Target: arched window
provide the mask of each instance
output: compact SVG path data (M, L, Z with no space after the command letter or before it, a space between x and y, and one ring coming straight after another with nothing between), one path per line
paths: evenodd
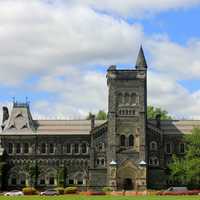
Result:
M86 153L87 151L87 145L84 143L83 142L81 149L82 149L82 153Z
M45 154L46 152L46 144L44 143L42 143L41 148L41 153Z
M151 141L150 144L150 150L157 150L157 142L155 141Z
M105 166L104 165L105 161L103 160L105 159L101 159L101 165Z
M172 152L172 143L167 143L165 147L165 148L167 154L171 154Z
M134 139L133 135L130 135L129 138L129 146L134 146Z
M130 104L129 94L127 93L126 92L124 97L125 101L125 104Z
M66 146L66 153L69 153L67 154L71 153L71 144L68 143Z
M125 135L121 135L120 138L120 146L125 146Z
M137 104L136 103L136 95L137 94L133 93L131 95L131 105Z
M17 176L16 175L12 175L11 180L11 184L13 185L17 185Z
M54 144L50 144L49 147L49 153L52 153L50 154L54 153Z
M16 145L16 152L17 154L21 153L21 145L22 144L18 143Z
M19 178L20 176L20 184L24 186L26 183L26 175L24 174L20 174Z
M29 153L29 144L28 143L24 143L24 153Z
M74 151L75 153L79 153L79 144L76 143L74 146Z
M13 153L13 145L14 144L10 143L8 145L8 153L11 154Z
M119 93L118 96L118 103L119 105L123 103L123 97L121 93Z
M149 165L154 166L158 166L159 164L159 159L156 157L151 157L149 160Z

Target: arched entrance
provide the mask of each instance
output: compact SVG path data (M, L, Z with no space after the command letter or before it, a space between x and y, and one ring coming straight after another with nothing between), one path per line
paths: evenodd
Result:
M123 189L126 190L133 190L134 186L133 187L133 182L131 178L125 178L123 184Z
M131 190L137 189L136 188L136 182L138 173L138 169L136 165L132 162L134 161L127 160L121 164L117 171L117 183L118 189Z

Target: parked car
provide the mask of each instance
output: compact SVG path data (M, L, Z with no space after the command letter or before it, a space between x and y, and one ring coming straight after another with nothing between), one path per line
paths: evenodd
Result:
M40 193L40 195L51 196L59 195L59 192L57 190L53 189L48 189Z
M24 195L22 191L17 190L14 190L4 193L4 196L20 196Z
M166 190L158 192L157 195L198 195L200 192L200 190L188 190L188 188L186 187L171 187Z

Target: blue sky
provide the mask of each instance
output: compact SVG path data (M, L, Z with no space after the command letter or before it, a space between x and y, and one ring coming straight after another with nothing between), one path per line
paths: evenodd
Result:
M120 68L130 68L134 67L140 44L143 45L148 64L148 103L166 109L169 113L177 118L200 118L200 28L198 24L200 17L200 0L117 0L104 1L80 0L75 1L53 0L49 1L41 0L20 1L2 0L0 4L0 40L1 44L0 51L0 90L1 94L0 99L1 106L5 105L12 106L12 97L19 101L25 101L27 96L31 104L31 109L35 118L82 118L89 112L96 112L100 109L107 110L107 99L106 72L108 65L115 64Z

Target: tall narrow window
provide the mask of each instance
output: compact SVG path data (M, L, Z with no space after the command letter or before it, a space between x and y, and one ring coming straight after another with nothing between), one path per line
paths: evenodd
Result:
M16 146L16 153L18 153L18 155L21 151L21 147L20 143L17 143Z
M79 153L79 144L75 144L74 148L74 152L77 153Z
M118 96L118 103L120 106L123 102L123 97L121 93L119 93Z
M82 153L86 153L87 151L87 147L85 143L83 143L82 146Z
M136 103L136 94L134 93L132 94L131 95L131 105L137 104Z
M134 139L133 135L130 135L129 138L129 146L134 146Z
M10 143L8 145L8 153L11 154L13 153L13 145L14 144Z
M120 146L125 146L125 135L121 135L120 138Z
M182 143L179 145L179 149L180 153L183 153L181 154L185 153L185 145L186 144Z
M54 146L55 145L51 144L49 146L49 151L51 154L54 153Z
M125 93L125 98L124 96L125 101L125 104L130 104L130 98L128 97L130 97L128 93Z
M42 143L41 148L41 153L45 154L46 152L46 144L44 143Z
M24 153L29 153L29 144L28 143L24 143Z
M71 144L67 144L66 147L66 153L69 153L67 154L71 153Z
M171 143L167 143L166 146L166 152L167 154L171 154L172 152L172 144Z

